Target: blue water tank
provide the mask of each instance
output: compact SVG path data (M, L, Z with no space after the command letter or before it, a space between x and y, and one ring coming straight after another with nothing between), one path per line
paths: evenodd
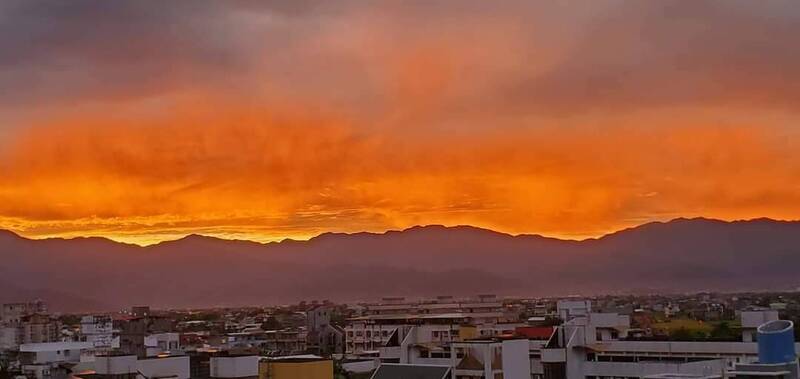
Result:
M758 355L760 364L772 364L792 362L797 358L795 350L793 322L785 320L775 320L763 324L757 328Z

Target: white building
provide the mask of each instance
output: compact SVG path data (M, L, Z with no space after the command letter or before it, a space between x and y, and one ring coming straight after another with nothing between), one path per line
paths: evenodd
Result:
M257 378L259 373L259 357L252 355L247 355L243 356L223 356L210 358L210 377L215 378L234 379Z
M151 334L144 337L144 344L147 357L151 357L161 355L163 354L178 355L183 353L180 343L180 333L158 333L156 334Z
M627 320L625 316L591 313L583 317L575 317L558 328L545 347L540 350L541 374L545 379L554 378L580 379L587 378L641 378L646 376L663 377L671 375L701 377L725 377L726 372L733 370L737 363L754 363L757 359L758 348L756 343L750 342L680 341L658 341L624 340ZM533 375L541 375L534 370Z
M384 298L380 304L368 305L365 311L366 315L350 319L345 329L346 353L359 355L374 352L390 343L397 345L405 337L404 332L413 326L426 325L441 325L447 330L437 330L438 338L458 338L459 325L470 324L478 327L479 336L486 337L512 333L515 327L524 325L517 321L517 315L505 312L502 301L493 295L481 295L475 298L458 300L448 296L441 296L435 300L412 303L402 298Z
M19 346L21 369L26 376L32 377L38 379L46 379L66 377L67 372L61 365L67 363L74 364L91 359L91 355L84 354L92 349L92 344L84 342L50 342L46 343L23 344Z
M50 342L44 343L23 344L18 347L23 360L27 363L37 364L44 363L73 362L80 362L82 354L87 351L90 351L93 347L91 343L83 342Z
M583 317L591 313L591 301L587 300L560 300L557 304L557 309L558 317L563 321L568 321L576 317Z
M119 340L114 341L113 332L113 321L110 315L89 315L81 317L81 340L83 341L92 343L94 347L99 349L119 347Z
M100 355L96 357L94 364L96 374L99 379L108 378L124 378L131 379L144 377L152 379L159 378L186 379L190 378L190 358L185 356L152 357L143 359L139 359L134 355L112 355Z
M742 311L740 316L741 320L743 342L755 342L756 340L757 328L761 325L770 321L778 320L778 311L774 310L764 310L762 311Z
M485 340L474 340L450 344L450 363L452 379L469 378L531 378L531 369L529 357L529 344L527 339L498 340L494 338Z

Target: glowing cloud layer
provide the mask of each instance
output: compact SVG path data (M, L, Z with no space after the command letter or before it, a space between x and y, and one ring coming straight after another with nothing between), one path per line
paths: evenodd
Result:
M800 32L800 10L792 3L691 2L560 4L441 2L363 4L212 2L79 2L62 7L25 1L0 5L0 25L15 32L0 34L0 154L0 226L34 237L96 235L147 244L192 233L261 240L309 237L325 231L376 231L422 224L472 224L514 233L537 233L572 238L594 236L643 222L683 216L704 216L728 219L763 217L794 219L800 215L800 130L797 126L800 88L791 78L800 75L800 50L792 38Z

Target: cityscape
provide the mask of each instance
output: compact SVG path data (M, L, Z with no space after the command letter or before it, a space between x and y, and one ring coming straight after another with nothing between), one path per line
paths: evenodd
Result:
M797 361L764 362L765 357L774 358L775 351L765 352L759 340L765 334L764 325L788 326L791 350L800 334L791 324L800 320L800 293L707 293L550 298L516 298L485 294L462 298L446 295L427 298L386 297L373 302L343 303L315 300L280 306L196 309L157 309L138 305L113 313L51 313L44 301L2 304L0 340L3 377L23 376L38 379L67 378L277 378L472 378L476 377L533 378L667 378L788 377L796 374Z
M800 0L0 0L0 379L800 379Z

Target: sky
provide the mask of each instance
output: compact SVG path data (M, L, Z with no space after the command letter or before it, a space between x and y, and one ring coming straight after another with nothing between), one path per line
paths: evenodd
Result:
M514 234L531 233L578 240L649 222L682 217L799 219L800 213L800 7L796 1L434 1L204 1L57 1L13 0L0 2L0 227L31 238L96 236L145 245L193 233L261 241L308 238L324 232L384 231L428 224L473 225Z

